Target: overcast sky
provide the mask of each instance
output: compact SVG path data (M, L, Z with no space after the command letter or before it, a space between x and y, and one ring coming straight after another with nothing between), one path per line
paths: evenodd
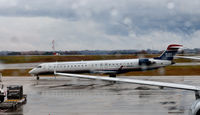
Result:
M52 50L51 40L55 40L56 50L94 50L131 49L156 49L161 50L166 48L168 44L175 43L184 45L187 48L200 48L200 0L119 0L0 0L0 50L28 51L31 50Z

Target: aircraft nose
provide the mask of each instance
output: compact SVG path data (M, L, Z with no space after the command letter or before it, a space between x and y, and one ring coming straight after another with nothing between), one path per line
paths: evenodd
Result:
M28 72L30 73L28 74L34 74L35 72L35 68L34 68Z

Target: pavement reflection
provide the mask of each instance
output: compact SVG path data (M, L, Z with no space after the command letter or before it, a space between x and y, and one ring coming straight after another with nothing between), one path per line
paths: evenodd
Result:
M96 80L77 79L71 78L57 77L56 79L53 77L42 77L38 82L32 77L4 77L3 80L4 85L18 85L20 84L24 86L24 91L28 96L28 100L27 104L23 106L15 112L0 112L0 114L27 114L31 115L56 114L81 114L85 115L104 114L119 115L123 114L128 115L153 115L157 114L168 115L178 115L176 114L184 115L188 115L188 110L190 106L195 100L193 92L189 91L185 91L166 88L162 89L155 87L139 85L123 83L117 83L115 84L108 82ZM190 84L198 85L200 80L200 76L175 76L171 77L163 76L151 76L150 79L151 80ZM129 78L144 79L149 79L148 76L135 76Z

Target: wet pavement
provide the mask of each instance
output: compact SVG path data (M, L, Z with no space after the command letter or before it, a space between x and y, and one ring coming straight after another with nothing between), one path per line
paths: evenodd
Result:
M194 92L190 91L186 91L167 88L161 89L157 87L149 86L138 85L125 83L118 83L114 84L109 82L96 80L79 79L75 78L56 77L43 77L38 81L31 77L3 77L3 83L5 86L12 85L24 85L24 93L28 95L27 100L27 104L24 105L16 111L12 112L0 112L0 114L11 115L9 114L40 115L61 115L66 114L79 115L98 115L102 114L119 115L123 114L124 115L184 115L188 115L188 110L192 103L195 101ZM135 76L133 77L127 77L130 78L150 80L169 82L189 84L194 85L199 85L200 81L200 76L183 76L179 77L175 76Z

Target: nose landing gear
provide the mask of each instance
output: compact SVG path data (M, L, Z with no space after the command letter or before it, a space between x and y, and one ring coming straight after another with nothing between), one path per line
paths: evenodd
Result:
M39 75L38 76L37 74L36 79L39 80Z
M35 76L37 81L38 80L40 79L39 75L33 75L34 78Z

